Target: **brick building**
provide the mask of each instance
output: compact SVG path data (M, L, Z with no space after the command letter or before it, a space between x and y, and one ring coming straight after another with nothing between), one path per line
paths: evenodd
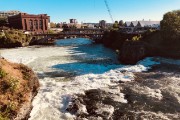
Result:
M22 29L20 30L30 31L36 33L46 33L48 30L48 24L50 21L50 17L45 14L34 15L25 13L20 13L20 14L12 16L9 16L8 18L9 26L16 29Z

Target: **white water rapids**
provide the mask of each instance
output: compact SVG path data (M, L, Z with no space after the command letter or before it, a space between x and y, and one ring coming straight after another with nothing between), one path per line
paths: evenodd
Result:
M70 114L65 111L68 105L72 95L79 93L83 94L85 90L97 88L102 88L106 89L106 87L116 84L117 81L130 81L134 79L133 72L138 72L145 71L153 65L158 63L152 60L152 58L147 58L140 62L136 65L130 66L118 64L116 54L111 50L100 45L92 44L91 40L85 39L69 39L65 40L58 40L56 46L38 47L28 47L12 49L5 49L1 50L1 55L5 58L13 62L19 63L23 63L27 65L33 69L37 74L39 78L40 85L40 89L37 95L33 101L33 108L30 114L29 120L72 120L75 116ZM119 94L121 99L118 100L124 103L128 102L124 98L123 93ZM127 72L121 72L125 70Z

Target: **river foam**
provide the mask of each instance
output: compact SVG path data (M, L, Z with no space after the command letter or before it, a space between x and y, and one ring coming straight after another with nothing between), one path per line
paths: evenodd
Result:
M112 85L116 85L119 80L124 82L134 80L133 72L138 72L147 71L151 66L160 63L153 61L153 58L147 58L141 61L135 65L125 65L117 64L117 57L115 53L111 50L106 48L101 45L92 44L90 40L86 39L71 39L69 40L62 40L57 43L57 46L47 47L29 47L14 49L6 49L1 51L3 57L11 61L19 63L24 63L30 67L38 74L40 79L39 79L41 86L39 91L33 102L33 108L31 112L29 120L52 120L63 119L72 120L75 116L70 114L65 111L73 95L78 93L84 94L85 90L100 88L106 89L107 87ZM71 73L74 75L66 79L67 76L50 76L46 73ZM125 103L127 102L122 92L120 102Z

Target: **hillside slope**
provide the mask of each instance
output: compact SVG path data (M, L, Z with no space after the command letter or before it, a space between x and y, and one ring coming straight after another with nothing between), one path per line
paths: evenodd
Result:
M2 58L0 58L0 120L9 120L14 119L18 120L20 119L24 119L29 116L28 115L31 109L32 109L31 102L33 98L37 93L37 91L39 87L38 79L32 70L22 64L19 64L11 63L6 60Z

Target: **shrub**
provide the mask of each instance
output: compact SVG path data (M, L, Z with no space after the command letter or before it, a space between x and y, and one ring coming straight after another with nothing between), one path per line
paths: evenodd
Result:
M25 35L22 31L13 29L9 30L5 30L4 32L4 36L0 35L0 46L3 47L20 47L28 45L32 38L31 35Z
M134 36L132 39L132 41L139 41L141 39L141 35L137 36Z
M5 92L9 91L14 92L15 92L18 87L19 83L19 80L12 77L10 77L1 82L2 88L1 90Z
M0 120L9 120L9 118L4 116L1 112L0 114Z
M8 120L12 119L12 116L15 112L17 108L17 106L12 102L10 102L6 105L4 105L0 107L0 120Z
M48 32L48 34L54 34L55 32L54 31L49 29Z
M0 78L4 78L7 74L1 67L0 70Z
M19 80L15 78L11 77L10 77L8 81L9 87L12 92L13 92L17 89L19 84Z

